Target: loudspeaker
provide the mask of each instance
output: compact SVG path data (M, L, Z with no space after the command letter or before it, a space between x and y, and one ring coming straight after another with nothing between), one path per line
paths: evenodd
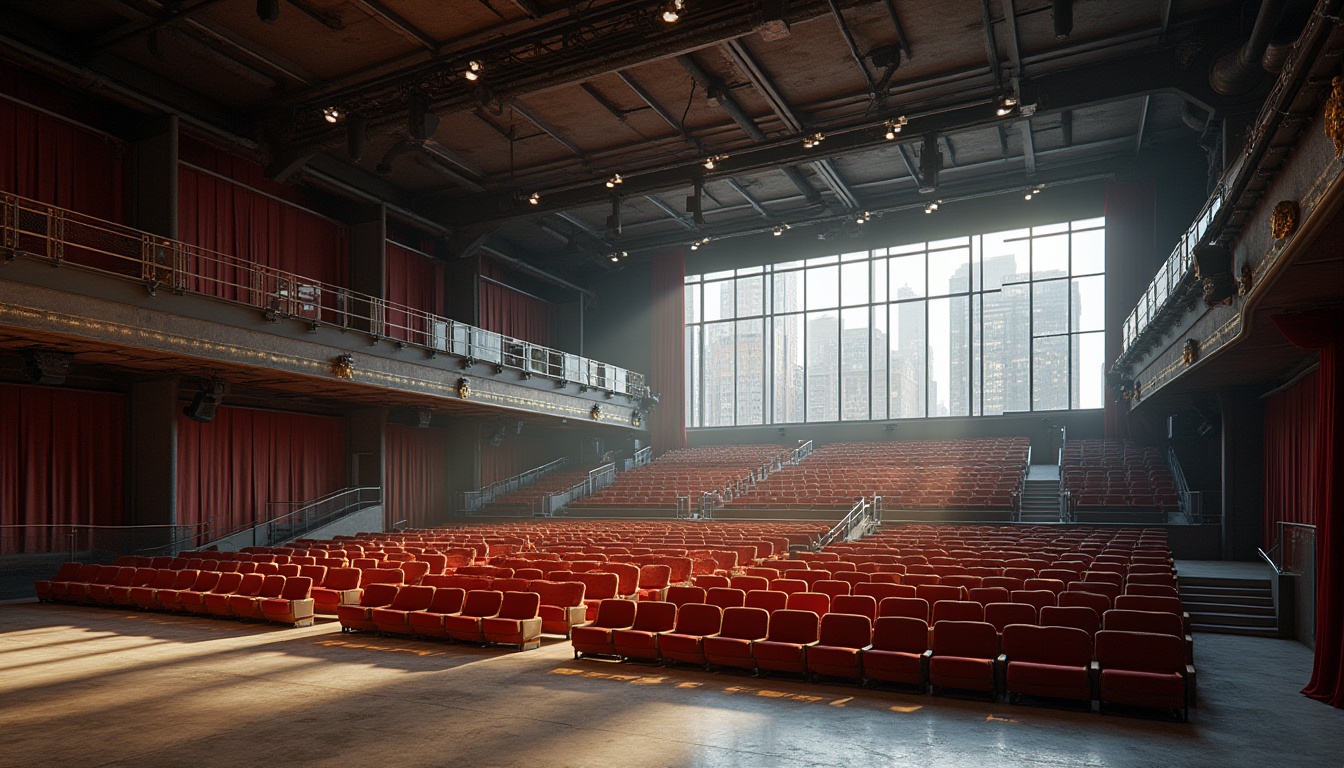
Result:
M22 352L26 372L30 381L35 384L58 386L64 384L73 358L71 354L59 351L35 349L27 349Z
M215 418L217 410L229 388L227 383L215 380L210 380L203 383L190 404L183 408L183 413L190 419L203 423L209 423Z

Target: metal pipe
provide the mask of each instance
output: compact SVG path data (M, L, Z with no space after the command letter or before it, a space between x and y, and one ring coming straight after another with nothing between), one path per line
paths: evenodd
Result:
M1260 62L1272 38L1286 5L1286 0L1264 0L1257 15L1249 38L1235 51L1227 53L1216 62L1210 73L1210 84L1217 93L1226 96L1240 95L1253 89L1263 77L1264 71Z

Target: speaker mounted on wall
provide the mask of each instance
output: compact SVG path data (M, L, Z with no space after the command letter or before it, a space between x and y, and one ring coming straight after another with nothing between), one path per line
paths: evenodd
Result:
M214 419L225 395L229 393L229 383L214 379L208 379L201 384L191 403L184 407L183 412L188 418L201 423L209 423Z

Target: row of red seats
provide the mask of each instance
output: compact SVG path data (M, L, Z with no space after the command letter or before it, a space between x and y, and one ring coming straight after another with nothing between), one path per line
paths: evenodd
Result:
M467 643L509 645L525 650L538 649L545 622L541 614L542 596L537 592L486 590L467 590L455 587L377 585L368 587L359 605L341 605L337 614L343 632L376 631L385 634L456 640Z
M575 658L587 654L656 661L742 668L761 673L772 671L874 682L985 692L994 698L1005 692L1011 701L1023 695L1177 710L1185 719L1194 700L1194 667L1188 663L1182 639L1172 635L1103 628L1091 637L1083 630L1065 626L1005 625L1001 635L994 625L981 621L940 620L931 626L923 619L905 616L880 616L874 621L866 615L783 609L772 613L760 608L653 602L604 601L594 624L574 629L573 642Z
M787 457L788 451L778 446L760 445L732 445L728 446L705 446L667 452L648 464L619 474L611 484L595 493L571 503L570 509L614 507L674 507L679 497L692 496L713 492L758 474L767 465L774 466Z

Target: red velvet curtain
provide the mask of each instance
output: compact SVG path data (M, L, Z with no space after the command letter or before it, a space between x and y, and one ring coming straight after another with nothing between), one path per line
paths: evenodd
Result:
M1111 182L1105 185L1104 196L1106 272L1105 326L1105 358L1109 366L1122 352L1124 322L1155 273L1155 227L1156 201L1155 188L1152 182ZM1132 432L1128 417L1129 403L1120 399L1118 388L1108 388L1104 406L1104 435L1108 438L1140 438Z
M485 435L486 440L482 442L480 457L480 481L482 487L500 481L545 464L559 457L554 448L546 441L534 438L516 436L506 428L506 434L498 447L488 443L489 434Z
M110 138L0 97L0 191L8 192L103 219L120 222L123 215L123 176L122 145Z
M93 525L120 525L124 523L123 460L125 449L126 403L123 395L0 383L0 526L36 526L70 524ZM0 553L51 551L65 546L64 532L35 527L22 530L0 529Z
M210 522L210 535L217 536L268 519L268 503L314 500L346 487L346 421L339 418L239 408L220 407L213 421L204 424L178 415L177 517L180 525ZM277 506L272 513L280 514L293 508Z
M480 293L479 326L484 329L545 346L553 346L551 327L555 321L555 308L553 304L533 296L519 289L509 287L508 283L517 278L512 272L490 260L484 259L481 263L481 274L484 279L479 281Z
M1319 525L1317 514L1320 504L1317 493L1319 407L1318 374L1313 372L1287 389L1277 393L1265 401L1264 457L1264 487L1265 495L1264 518L1264 541L1267 547L1276 540L1278 521Z
M386 300L391 304L402 305L441 317L445 315L445 263L388 240L385 251ZM423 317L390 307L386 314L387 327L386 334L389 338L425 343L431 330Z
M1336 707L1344 707L1344 526L1335 518L1344 512L1344 432L1338 423L1344 412L1344 378L1340 372L1341 353L1344 349L1344 311L1332 309L1304 313L1273 316L1273 321L1285 338L1298 348L1319 351L1321 363L1316 374L1315 453L1304 457L1312 462L1309 469L1310 495L1305 497L1316 522L1316 637L1313 675L1303 694Z
M686 447L685 320L685 270L684 249L674 249L655 255L652 264L652 360L649 384L651 390L659 395L660 401L650 414L649 423L651 441L655 454Z
M384 506L386 523L389 528L398 521L407 521L411 527L421 528L442 524L450 512L451 502L447 473L450 461L446 433L440 429L411 427L399 425L387 425L385 433L385 479Z

